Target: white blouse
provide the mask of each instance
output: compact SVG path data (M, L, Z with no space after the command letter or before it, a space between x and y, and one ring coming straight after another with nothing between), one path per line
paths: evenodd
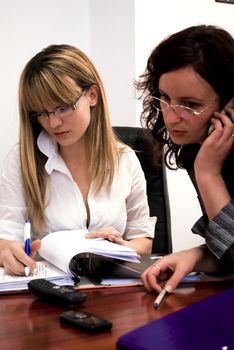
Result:
M47 205L45 210L46 228L43 236L54 231L80 229L92 231L102 227L112 226L123 235L124 239L129 240L135 238L148 237L153 238L155 229L156 217L150 218L146 192L146 183L143 171L139 161L133 150L129 148L121 155L116 173L114 177L110 193L103 188L98 194L94 194L92 184L88 196L88 203L90 210L90 223L88 229L86 226L87 218L87 214L82 195L77 184L73 179L67 166L58 152L56 144L43 130L38 138L38 147L48 158L45 167L48 176L46 192L46 201ZM15 239L23 242L23 230L25 221L26 205L24 198L20 168L19 153L19 145L17 144L12 148L7 157L4 165L0 180L0 239Z

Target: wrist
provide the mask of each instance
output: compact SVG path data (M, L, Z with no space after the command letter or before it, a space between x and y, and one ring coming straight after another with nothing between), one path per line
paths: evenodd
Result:
M213 255L205 244L204 245L197 247L197 262L195 265L195 271L198 272L213 273L218 271L219 267L219 263L217 258Z

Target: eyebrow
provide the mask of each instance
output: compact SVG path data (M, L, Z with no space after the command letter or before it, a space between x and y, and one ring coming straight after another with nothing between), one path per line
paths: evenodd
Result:
M191 100L196 102L199 103L203 104L204 102L204 100L200 98L193 96L180 96L178 97L177 98L177 99L187 101L191 101ZM159 93L166 96L170 98L171 99L169 95L161 89L159 87L158 91L161 92Z

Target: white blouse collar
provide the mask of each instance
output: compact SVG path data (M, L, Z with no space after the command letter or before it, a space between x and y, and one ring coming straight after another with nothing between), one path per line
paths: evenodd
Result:
M69 172L63 160L58 151L58 145L55 140L54 140L43 130L42 130L39 135L37 140L37 144L39 149L48 159L45 165L45 168L46 172L50 175L54 169L65 173Z

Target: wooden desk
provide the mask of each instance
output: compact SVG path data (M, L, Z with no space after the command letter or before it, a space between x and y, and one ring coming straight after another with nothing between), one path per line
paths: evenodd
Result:
M2 350L23 350L27 349L40 350L114 350L118 337L150 321L158 319L174 311L178 310L227 288L233 286L233 284L227 283L222 284L214 283L212 284L204 284L189 286L192 287L196 286L196 290L189 293L177 293L167 296L160 306L158 310L154 310L153 305L155 294L146 293L144 287L133 287L121 288L99 289L86 291L88 297L86 302L80 305L77 309L84 310L98 315L109 320L113 323L112 331L96 334L87 334L73 327L60 323L59 318L60 313L70 309L56 306L52 306L38 299L33 295L28 293L22 294L0 295L0 344Z

